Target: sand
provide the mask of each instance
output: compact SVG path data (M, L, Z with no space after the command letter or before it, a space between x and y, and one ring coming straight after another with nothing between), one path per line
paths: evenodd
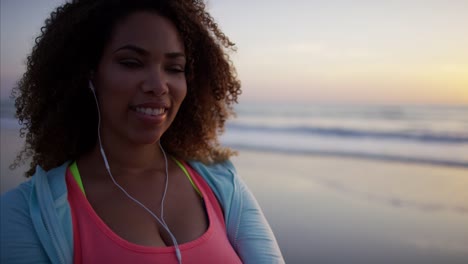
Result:
M245 180L258 199L276 235L281 248L288 263L468 263L468 170L455 168L340 158L278 154L262 152L242 151L240 156L233 159L239 173Z

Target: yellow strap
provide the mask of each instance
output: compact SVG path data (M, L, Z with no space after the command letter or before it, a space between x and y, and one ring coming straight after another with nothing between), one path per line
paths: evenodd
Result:
M191 184L196 191L200 196L202 199L203 197L203 196L201 192L195 184L192 179L189 173L182 163L175 158L176 157L171 156L171 157L182 170L189 180Z
M77 165L76 161L74 161L69 167L74 179L85 196L86 196L86 194L84 188L79 171ZM171 156L171 157L181 169L184 173L197 193L203 198L203 196L201 192L195 184L192 179L189 173L182 163L175 158Z
M72 174L76 182L85 196L87 196L86 195L81 178L77 165L76 161L74 161L69 167Z

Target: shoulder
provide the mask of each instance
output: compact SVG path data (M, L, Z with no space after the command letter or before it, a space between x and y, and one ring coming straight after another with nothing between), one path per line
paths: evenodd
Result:
M29 217L29 202L31 194L32 188L32 179L28 180L28 181L21 184L15 188L3 194L0 199L0 206L1 214L0 214L2 233L1 231L3 241L3 234L9 233L10 229L9 227L26 221Z
M207 174L207 176L211 177L226 178L230 178L235 177L237 173L235 168L233 164L230 160L226 160L221 162L209 164L205 164L201 162L197 161L189 161L190 166L202 174Z
M227 160L222 162L211 164L206 164L196 161L190 161L188 162L191 167L200 174L200 175L210 187L217 198L222 208L226 219L226 223L230 223L230 218L232 211L238 209L236 205L239 201L241 199L239 189L240 180L234 167L231 161Z
M2 195L0 199L1 212L0 216L1 224L0 240L1 252L1 259L0 263L46 263L50 262L49 258L44 246L49 244L48 232L43 226L45 207L49 213L54 212L63 219L68 222L67 194L64 173L67 164L61 166L46 172L40 167L36 167L36 172L31 179L15 188Z
M4 225L4 220L9 220L9 218L13 218L17 216L24 216L28 211L29 206L28 202L31 194L32 186L32 179L31 179L21 184L15 188L1 195L0 201L1 207L1 212L2 212L0 216L2 220L2 230Z
M202 178L206 181L221 203L224 208L229 205L232 199L239 184L239 178L236 171L234 166L230 160L227 160L222 162L210 164L206 164L196 161L188 161L189 165L202 176Z
M0 201L0 208L1 212L0 216L1 222L0 242L1 246L1 263L25 263L44 260L48 260L47 256L41 245L40 241L36 233L30 211L30 203L33 187L33 179L30 180L9 191L1 196Z

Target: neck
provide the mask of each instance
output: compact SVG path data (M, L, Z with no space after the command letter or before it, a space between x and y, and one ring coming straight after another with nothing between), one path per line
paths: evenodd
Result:
M159 145L159 141L154 144L144 145L127 144L122 141L112 141L112 143L102 139L102 147L113 175L117 176L118 175L132 176L145 175L152 171L164 171L165 167L165 158ZM90 158L92 158L97 166L105 168L105 161L100 149L101 147L98 141L92 152L90 154Z

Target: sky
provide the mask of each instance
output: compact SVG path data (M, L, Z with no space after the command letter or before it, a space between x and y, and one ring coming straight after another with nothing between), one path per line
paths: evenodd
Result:
M243 87L242 101L333 103L416 104L445 104L468 105L468 15L468 0L319 0L291 0L287 1L265 0L209 0L207 4L208 10L228 37L237 44L237 52L231 55ZM53 8L65 0L0 0L0 25L1 93L2 99L8 96L12 87L24 71L24 62L43 23Z

